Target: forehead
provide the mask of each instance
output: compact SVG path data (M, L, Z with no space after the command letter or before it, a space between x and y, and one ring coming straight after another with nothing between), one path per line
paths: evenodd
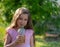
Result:
M22 14L18 17L21 18L27 18L28 20L28 14Z

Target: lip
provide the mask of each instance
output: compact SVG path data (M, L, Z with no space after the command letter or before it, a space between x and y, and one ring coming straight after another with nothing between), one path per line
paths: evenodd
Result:
M22 26L23 26L23 24L19 24Z

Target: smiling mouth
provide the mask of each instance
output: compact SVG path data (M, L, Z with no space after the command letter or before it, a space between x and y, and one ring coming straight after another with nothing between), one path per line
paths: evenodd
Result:
M22 26L20 27L24 27L23 24L19 24Z

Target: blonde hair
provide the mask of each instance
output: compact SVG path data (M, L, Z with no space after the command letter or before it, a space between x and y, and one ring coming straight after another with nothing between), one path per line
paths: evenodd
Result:
M12 20L10 25L7 29L16 27L16 22L18 18L21 14L28 14L28 21L26 27L25 25L25 29L33 29L31 16L29 10L27 8L23 7L22 8L18 8L15 13Z

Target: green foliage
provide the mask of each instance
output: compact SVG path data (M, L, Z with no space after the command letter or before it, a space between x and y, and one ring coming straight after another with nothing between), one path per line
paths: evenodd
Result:
M6 23L10 23L14 13L17 8L22 7L26 7L30 10L33 22L35 32L38 34L38 33L41 34L46 32L47 30L46 23L50 21L54 23L56 27L60 28L60 21L59 23L60 19L60 15L59 17L60 13L59 15L60 11L60 7L57 2L57 0L51 1L53 0L0 0L0 10L1 8L0 13L1 13L0 16L0 22L4 23L8 22ZM3 17L5 18L2 18ZM56 17L56 18L55 19L55 17Z

